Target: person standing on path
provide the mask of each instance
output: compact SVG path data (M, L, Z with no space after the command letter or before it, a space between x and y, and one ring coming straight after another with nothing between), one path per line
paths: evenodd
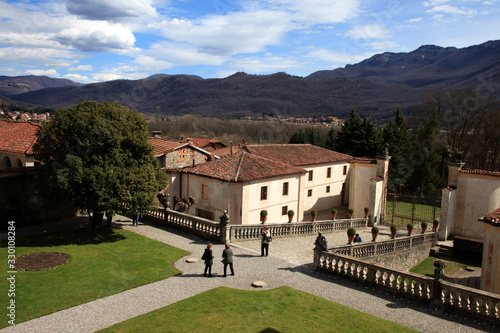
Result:
M205 276L207 276L207 270L208 272L208 276L210 277L212 276L211 271L213 263L213 257L214 259L212 248L213 244L211 243L210 242L207 246L201 259L205 261L204 277Z
M224 275L222 276L226 277L227 269L228 264L229 266L231 271L231 275L236 275L234 274L233 263L233 253L229 243L226 243L225 245L225 249L223 250L222 255L223 260L222 261L224 265Z
M269 245L271 237L268 227L264 227L264 228L261 234L262 235L261 244L261 256L268 256Z

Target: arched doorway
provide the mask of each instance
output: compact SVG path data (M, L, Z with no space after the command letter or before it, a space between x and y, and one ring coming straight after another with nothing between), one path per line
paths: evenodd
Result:
M10 168L12 167L12 163L9 157L7 156L5 156L3 160L3 164L4 168Z

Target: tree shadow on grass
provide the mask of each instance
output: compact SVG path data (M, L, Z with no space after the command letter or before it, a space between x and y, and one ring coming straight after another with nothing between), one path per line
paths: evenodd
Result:
M21 247L46 247L72 245L88 245L93 244L95 245L105 243L112 243L125 240L127 236L118 233L114 230L110 228L100 228L96 229L88 228L84 228L80 229L59 231L55 231L50 233L22 238L17 239L16 246ZM5 246L5 241L2 241L2 246Z

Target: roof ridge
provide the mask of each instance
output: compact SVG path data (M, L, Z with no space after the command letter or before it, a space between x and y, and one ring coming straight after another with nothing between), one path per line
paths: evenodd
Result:
M238 165L235 178L234 181L237 182L238 180L239 175L241 168L242 162L243 164L243 160L245 153L246 152L242 152L240 155L238 163Z

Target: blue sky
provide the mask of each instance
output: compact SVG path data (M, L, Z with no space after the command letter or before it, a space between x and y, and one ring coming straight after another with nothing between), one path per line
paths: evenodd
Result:
M500 0L273 0L269 1L251 0L125 0L4 1L0 1L0 75L45 75L50 77L65 78L84 83L123 79L140 79L157 73L198 75L204 78L222 78L239 71L254 74L268 74L282 71L293 75L306 76L318 70L333 69L361 61L377 53L388 52L409 52L424 44L464 47L500 38Z

